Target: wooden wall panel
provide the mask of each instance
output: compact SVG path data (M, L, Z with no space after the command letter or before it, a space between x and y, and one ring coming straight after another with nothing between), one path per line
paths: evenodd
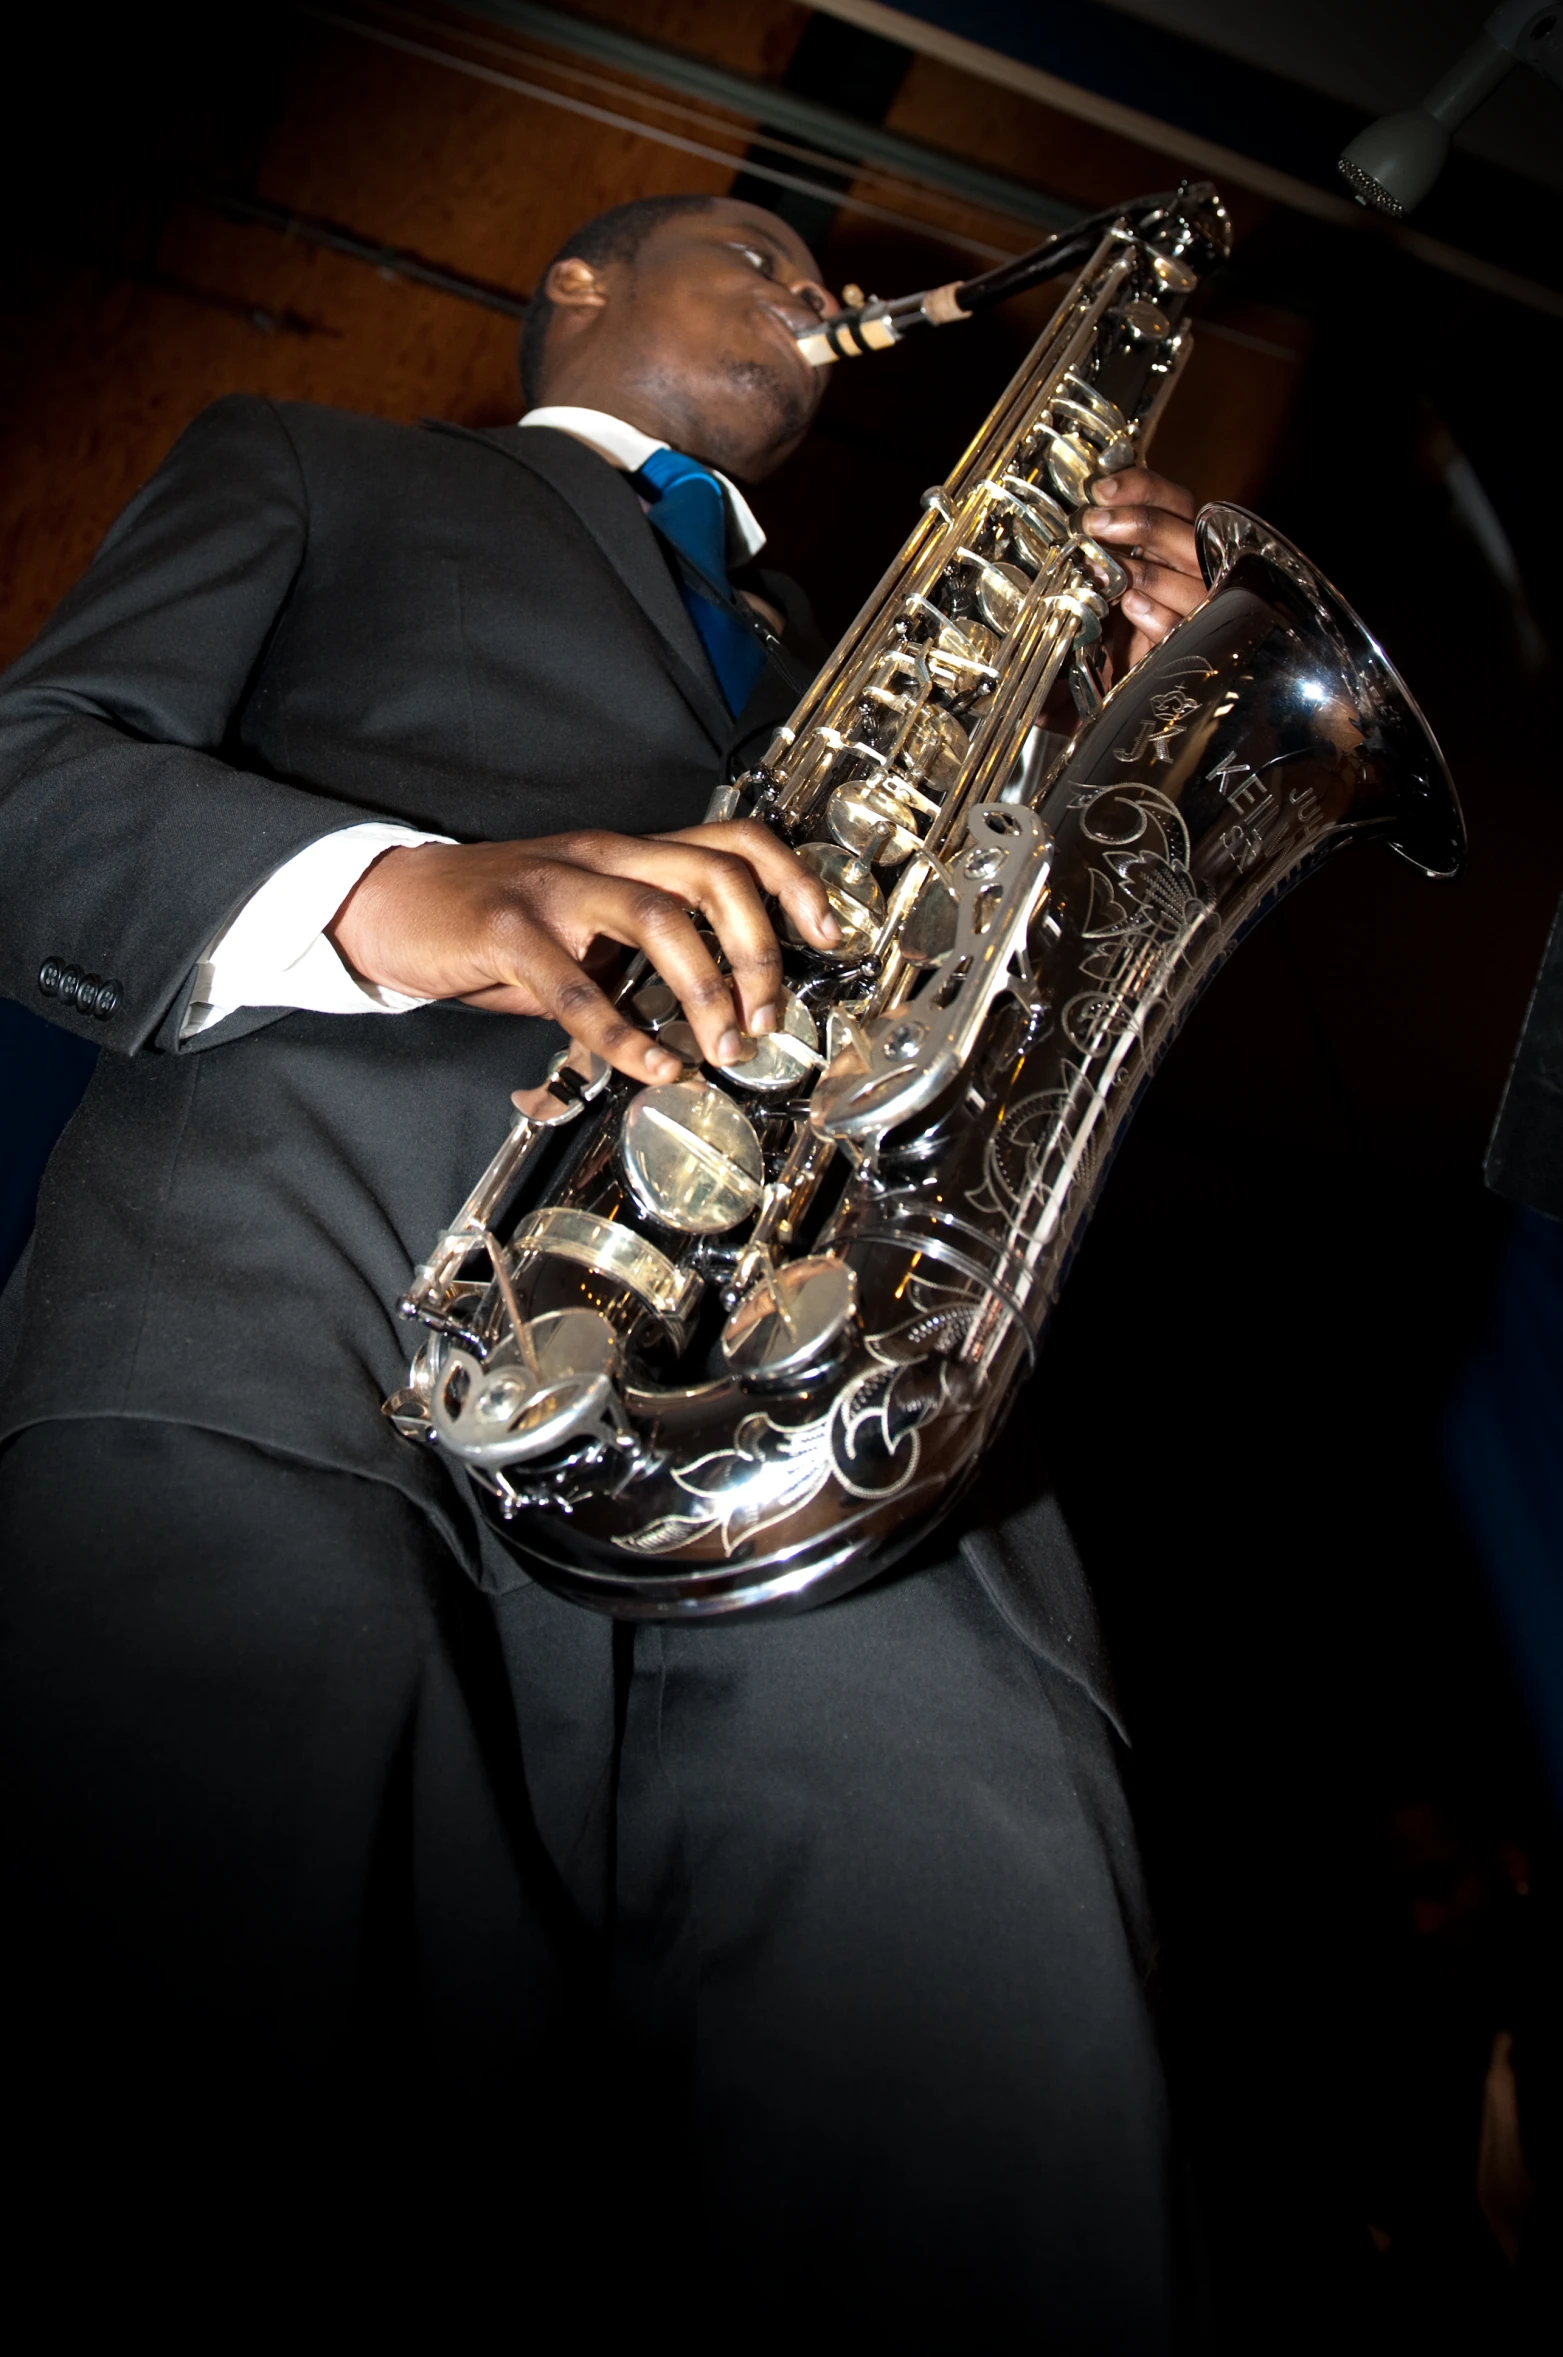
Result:
M153 259L185 292L56 263L12 327L24 351L0 417L8 495L0 539L0 661L25 644L85 562L110 521L191 417L212 398L239 389L404 418L434 413L482 424L514 415L518 394L512 322L265 228L239 225L181 205L166 216ZM336 31L279 17L274 35L279 95L253 181L258 195L524 294L575 223L632 195L730 186L729 170ZM831 391L822 438L763 497L783 558L820 582L826 622L842 623L903 530L908 499L938 474L1039 326L1047 306L1040 297L975 330L962 352L900 356ZM1166 163L1030 102L918 58L891 112L892 127L1087 204L1169 177ZM1191 382L1163 432L1162 461L1208 489L1253 494L1281 426L1290 374L1284 365L1233 346L1198 353ZM787 0L596 0L590 14L761 78L782 73L810 14ZM892 293L979 266L969 249L842 213L822 259L836 284L854 278ZM931 207L953 232L1019 250L1029 232L990 213L942 199ZM491 21L449 17L481 33L493 63L511 46ZM864 452L879 445L887 463L865 468ZM884 201L880 183L857 192Z
M485 424L516 414L515 323L318 248L184 207L173 211L156 246L156 267L229 308L76 264L54 262L8 324L21 356L0 408L0 456L7 494L0 534L0 662L22 648L87 561L112 518L203 405L234 389L406 418L432 413ZM331 30L304 25L278 32L288 49L279 111L265 142L255 188L270 203L323 217L478 278L527 292L561 240L581 219L630 197L691 189L724 192L729 170ZM714 0L645 0L620 16L650 38L670 38L754 74L781 69L808 13L777 1L735 13ZM265 333L245 315L252 311L296 324Z

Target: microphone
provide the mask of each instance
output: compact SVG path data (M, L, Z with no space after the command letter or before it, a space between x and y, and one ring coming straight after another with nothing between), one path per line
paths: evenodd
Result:
M1402 218L1426 196L1446 162L1453 134L1519 63L1527 64L1563 86L1563 6L1537 6L1534 0L1505 0L1486 21L1483 31L1417 106L1379 119L1352 140L1337 164L1358 202L1395 218Z

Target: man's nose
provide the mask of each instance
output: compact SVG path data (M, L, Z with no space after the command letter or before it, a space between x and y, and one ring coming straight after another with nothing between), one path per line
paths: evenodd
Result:
M834 316L840 311L841 306L836 296L820 282L810 276L793 281L791 291L801 298L819 317L826 318Z

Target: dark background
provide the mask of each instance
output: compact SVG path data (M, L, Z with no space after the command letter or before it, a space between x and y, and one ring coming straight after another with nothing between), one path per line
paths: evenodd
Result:
M1555 418L1563 321L1425 263L1365 224L1346 227L1231 187L1237 251L1199 298L1205 331L1155 457L1199 494L1258 505L1335 579L1398 661L1449 755L1471 829L1468 875L1432 886L1377 849L1346 857L1273 917L1219 980L1170 1058L1116 1167L1048 1343L1037 1405L1049 1455L1104 1604L1135 1736L1141 1807L1165 1932L1164 1987L1175 2083L1204 2204L1210 2301L1232 2347L1300 2345L1354 2317L1432 2345L1503 2347L1524 2307L1474 2204L1476 2122L1491 2034L1518 2018L1553 1869L1554 1816L1485 1576L1445 1470L1448 1401L1483 1329L1513 1213L1483 1189L1481 1159L1563 874L1556 722L1563 623ZM944 234L835 209L829 172L804 196L289 14L255 6L66 18L28 33L6 75L2 658L19 651L191 414L233 388L488 424L518 413L508 295L522 298L569 227L623 197L693 186L779 202L815 241L828 277L894 294L975 268L970 239L1019 251L1038 231L950 199L896 199ZM968 158L1079 211L1179 178L1177 158L783 0L630 0L577 12ZM883 360L838 370L814 442L755 498L776 553L842 627L1039 325L1041 298ZM1436 196L1436 233L1486 256L1560 274L1555 196L1462 158ZM1351 110L1301 113L1250 81L1239 146L1278 155L1325 186ZM536 42L428 8L422 37L545 80ZM1093 68L1145 107L1151 34L1098 7ZM75 1086L14 1010L2 1010L33 1107ZM725 145L775 165L758 110L726 121ZM36 1168L22 1151L10 1170L12 1228L25 1227ZM473 283L463 294L391 273L410 258ZM322 224L393 252L378 263L317 241ZM232 197L272 209L266 221L222 217Z

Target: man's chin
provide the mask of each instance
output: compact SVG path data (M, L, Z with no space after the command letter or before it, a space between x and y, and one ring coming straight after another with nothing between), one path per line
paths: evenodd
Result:
M769 470L805 435L817 405L812 389L798 373L763 360L733 358L722 371L734 410L743 412L749 431L741 437L746 446L741 457L735 447L731 472L752 474ZM735 432L731 439L736 446L741 435Z

